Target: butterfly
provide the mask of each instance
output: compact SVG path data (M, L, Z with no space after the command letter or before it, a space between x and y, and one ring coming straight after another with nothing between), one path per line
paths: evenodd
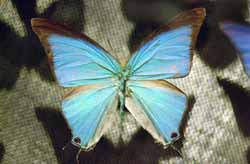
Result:
M205 16L205 9L201 8L197 8L179 14L171 21L161 27L146 38L144 42L133 54L133 55L124 66L120 65L125 61L118 61L94 41L85 35L80 33L74 32L68 27L50 21L42 18L33 18L31 21L33 31L37 34L47 53L50 65L60 86L72 88L65 96L62 102L62 112L72 132L72 141L78 139L81 149L88 150L94 146L112 124L115 124L114 119L115 113L119 106L121 118L126 107L144 129L145 129L160 143L166 146L175 141L179 138L179 127L184 113L187 107L187 96L179 89L163 79L184 77L189 73L191 66L192 55L198 33Z
M220 26L222 30L229 38L236 48L240 53L240 57L242 62L244 66L245 71L249 77L250 75L250 48L249 44L250 38L250 26L248 25L243 25L235 23L230 23L226 22L228 23L221 23Z

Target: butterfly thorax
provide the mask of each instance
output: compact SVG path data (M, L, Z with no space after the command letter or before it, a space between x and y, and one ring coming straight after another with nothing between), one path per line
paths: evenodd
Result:
M123 118L123 113L125 106L125 97L127 88L126 84L129 78L130 74L130 69L124 69L123 71L119 73L118 77L119 81L119 92L120 108L120 113L122 120Z

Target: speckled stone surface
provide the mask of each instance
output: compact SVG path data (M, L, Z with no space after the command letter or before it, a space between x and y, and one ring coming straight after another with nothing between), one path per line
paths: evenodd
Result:
M60 112L60 102L65 91L54 82L48 67L42 47L31 31L29 21L31 17L47 17L53 20L66 23L83 32L95 40L117 58L126 60L130 55L130 48L139 43L140 38L185 8L174 1L157 0L153 2L138 0L63 0L58 2L51 0L33 0L29 2L17 0L0 0L0 163L7 164L52 164L61 163L66 160L61 149L70 141L70 132ZM135 120L128 112L125 116L124 129L120 129L119 124L114 124L93 150L89 152L83 152L79 154L80 163L99 164L140 164L171 163L244 164L250 162L250 81L244 72L240 61L232 47L224 44L229 42L217 31L213 29L215 23L211 23L226 9L235 14L241 16L239 8L247 4L242 0L237 1L238 6L229 0L223 0L209 7L209 13L212 18L207 20L207 26L213 30L209 32L203 29L200 48L194 55L192 68L190 73L186 78L168 80L185 92L190 98L192 108L187 112L186 119L182 129L183 137L176 145L182 153L182 158L172 148L164 149L154 141L148 133L142 130ZM117 117L117 122L121 119Z

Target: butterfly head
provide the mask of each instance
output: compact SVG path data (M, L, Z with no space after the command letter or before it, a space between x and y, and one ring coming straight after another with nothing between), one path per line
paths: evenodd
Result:
M129 67L131 66L127 67L124 69L123 69L122 73L125 80L128 80L131 75L131 67Z

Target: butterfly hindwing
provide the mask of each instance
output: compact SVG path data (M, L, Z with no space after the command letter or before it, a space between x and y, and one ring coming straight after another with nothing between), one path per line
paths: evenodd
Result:
M245 70L249 77L250 75L250 48L249 44L250 40L250 26L243 25L232 23L222 23L221 25L222 29L224 32L229 38L238 50L239 50L241 59L243 63L244 67Z
M126 68L130 73L130 80L154 80L170 78L178 77L182 77L188 74L191 64L192 55L198 33L203 21L205 14L205 10L201 8L197 8L180 14L174 18L171 22L167 24L162 26L159 30L149 36L145 41L143 45L137 50L129 61Z
M172 142L179 138L179 127L185 110L187 106L187 99L184 93L169 83L165 81L160 81L128 81L128 94L126 98L126 106L131 113L142 126L145 129L158 141L164 145Z
M47 52L51 66L52 66L55 73L56 78L60 85L66 87L70 87L89 84L93 84L105 82L110 81L121 70L119 63L113 58L102 48L89 38L82 34L73 32L65 26L50 22L47 19L35 18L32 21L32 27L35 32L39 37Z
M99 84L97 85L88 85L74 88L65 98L62 103L62 108L63 114L66 119L69 126L72 131L73 139L80 138L81 142L80 144L82 149L88 149L98 142L101 137L110 125L111 125L114 115L116 109L118 104L118 100L117 95L118 97L117 87L112 84L101 85Z

